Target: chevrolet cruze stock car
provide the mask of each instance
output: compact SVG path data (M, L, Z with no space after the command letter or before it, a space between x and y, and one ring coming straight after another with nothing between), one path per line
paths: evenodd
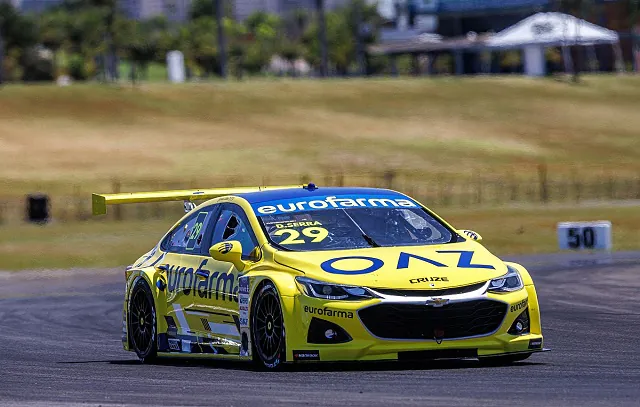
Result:
M92 195L93 212L97 215L106 213L107 205L182 200L187 213L158 241L157 245L125 269L126 285L122 318L122 341L125 350L133 351L145 363L161 357L213 358L251 361L272 370L286 363L339 361L426 360L448 358L471 358L509 363L522 360L544 349L538 300L532 278L522 265L501 261L481 245L479 233L456 229L412 198L395 191L369 188L324 188L309 184L301 186L241 188Z

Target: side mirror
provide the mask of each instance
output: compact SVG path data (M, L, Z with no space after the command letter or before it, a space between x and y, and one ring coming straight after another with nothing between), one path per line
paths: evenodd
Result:
M218 243L212 246L209 251L211 257L215 260L232 263L239 271L243 271L246 265L242 258L242 244L238 241L227 241Z
M470 230L458 230L458 233L470 239L478 242L482 241L482 238L480 234L474 231Z

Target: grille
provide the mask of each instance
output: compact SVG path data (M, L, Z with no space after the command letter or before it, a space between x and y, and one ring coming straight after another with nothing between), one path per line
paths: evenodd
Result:
M385 295L389 295L407 297L421 297L440 296L462 294L472 292L482 288L485 284L485 282L481 282L476 284L465 286L445 289L425 290L413 290L409 289L405 290L399 289L382 289L374 288L375 291Z
M429 339L451 339L490 334L499 328L506 314L508 305L500 302L485 299L472 301L447 304L441 307L435 307L417 304L380 304L362 310L358 313L363 323L370 332L377 337L389 339L410 339L414 340Z

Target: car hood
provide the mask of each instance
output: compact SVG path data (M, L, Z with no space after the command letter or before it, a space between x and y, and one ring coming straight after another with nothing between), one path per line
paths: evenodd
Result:
M439 245L421 246L373 248L352 250L301 252L278 251L273 255L276 262L303 272L308 277L322 281L376 288L419 289L437 289L462 286L486 281L506 274L507 268L503 262L478 243L469 241L467 242Z

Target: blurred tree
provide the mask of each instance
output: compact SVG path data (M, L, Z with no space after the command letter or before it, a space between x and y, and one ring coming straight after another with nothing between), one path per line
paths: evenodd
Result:
M631 29L632 37L632 51L633 65L636 72L640 72L640 4L640 0L627 0L628 2L629 25Z
M357 46L356 35L360 35L363 47L375 41L376 34L381 24L381 20L377 13L375 6L370 6L361 0L353 0L345 6L326 14L327 38L329 59L339 75L345 75L357 59ZM302 40L306 48L307 53L306 57L313 64L317 66L321 63L320 45L318 38L319 24L315 21L310 23L305 32Z
M216 12L216 6L215 2L219 0L194 0L191 5L189 13L189 17L192 21L202 17L210 17L214 19L217 17ZM232 16L234 8L231 0L221 0L223 3L223 14L226 16Z
M29 16L20 14L9 2L2 2L0 5L0 33L4 40L5 53L9 52L12 48L26 48L35 45L38 40L38 34L33 19Z
M250 73L254 74L262 71L269 63L272 56L280 51L280 43L286 39L283 34L283 21L279 16L262 12L256 12L249 16L245 21L243 46L244 50L242 61L243 68Z
M61 10L55 10L51 12L41 15L38 23L40 40L42 44L53 52L53 74L54 78L63 73L59 71L58 63L58 52L68 41L69 14Z
M31 17L19 14L17 10L8 2L2 2L0 5L0 67L0 82L5 78L11 80L18 80L23 78L25 60L24 57L24 51L31 48L37 43L38 37L35 25Z

